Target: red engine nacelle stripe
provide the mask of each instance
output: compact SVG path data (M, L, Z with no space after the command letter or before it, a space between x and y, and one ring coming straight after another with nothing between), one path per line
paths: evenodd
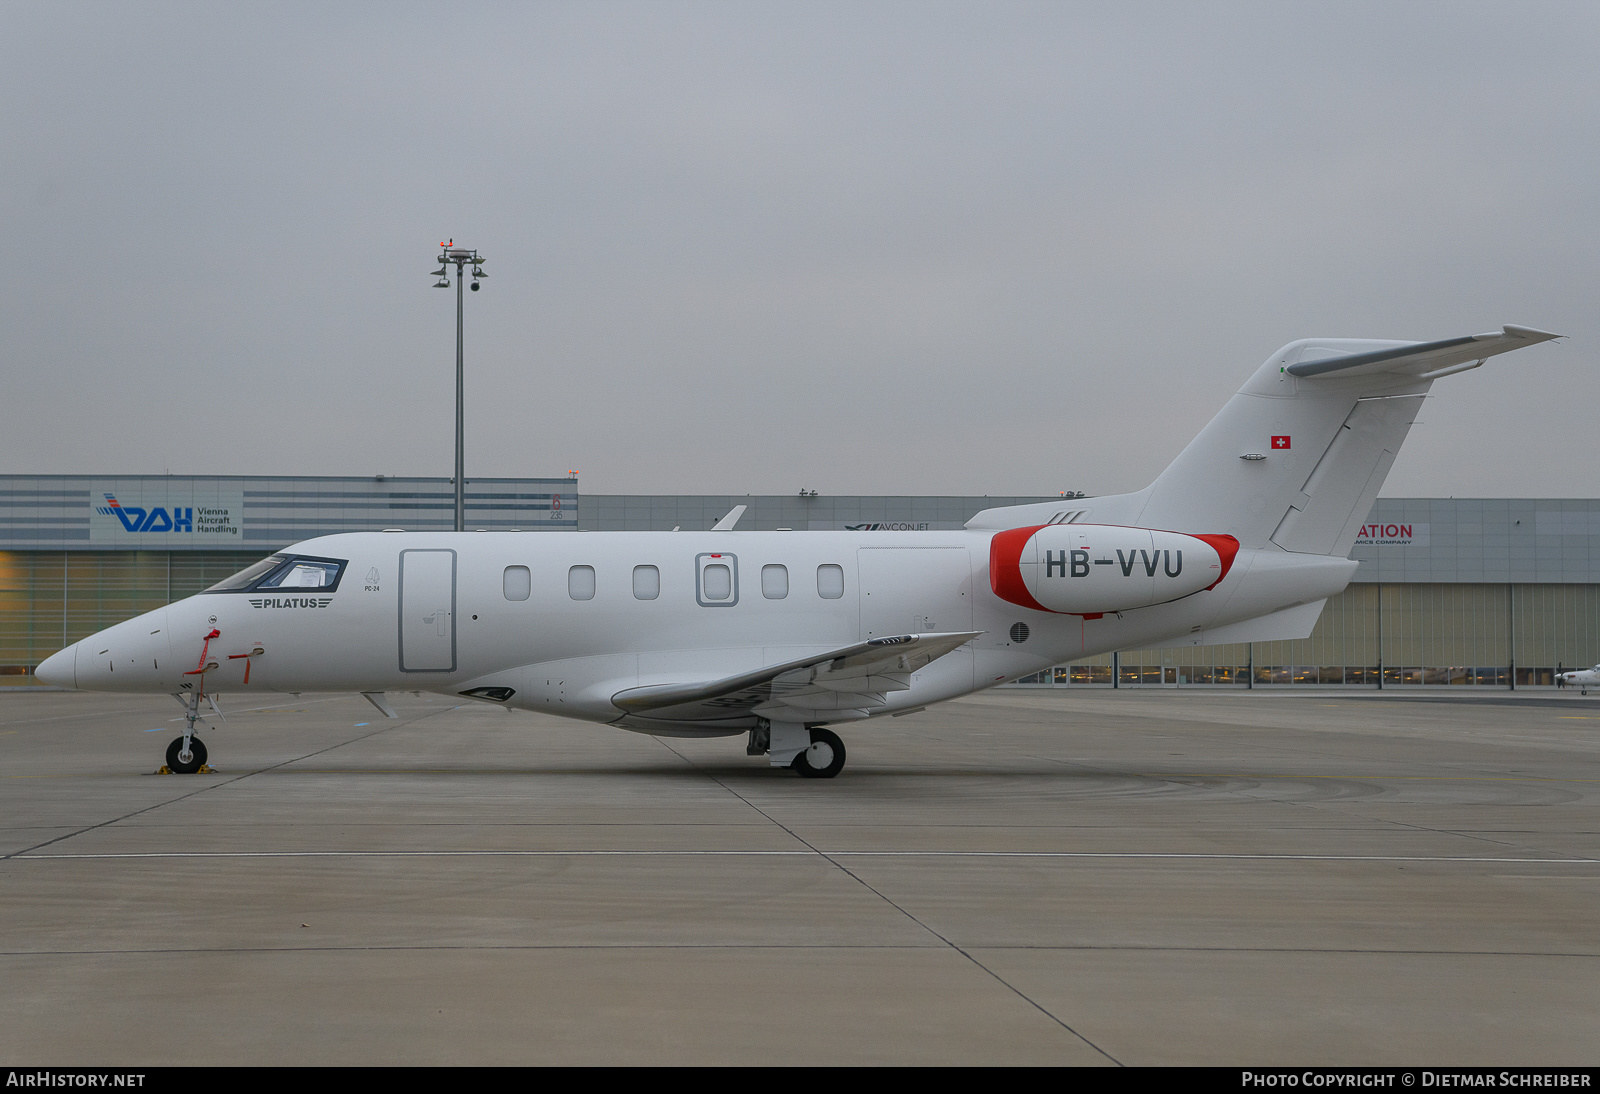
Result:
M991 589L997 597L1010 603L1040 611L1050 612L1034 598L1023 581L1019 568L1021 551L1030 538L1044 526L1031 526L1003 531L995 535L991 541L990 574Z
M1234 536L1223 534L1199 534L1185 533L1210 545L1216 550L1221 560L1221 572L1217 580L1207 587L1205 591L1215 588L1228 574L1240 547L1239 541Z

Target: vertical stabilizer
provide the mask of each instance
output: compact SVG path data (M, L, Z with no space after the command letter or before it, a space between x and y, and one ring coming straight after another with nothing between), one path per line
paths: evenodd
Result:
M1497 332L1427 343L1339 339L1306 339L1292 343L1271 356L1149 488L1137 493L1076 500L1074 522L1126 525L1191 533L1226 533L1246 548L1276 547L1294 553L1346 556L1389 471L1434 379L1477 367L1488 357L1560 336L1509 325ZM1050 523L1061 503L984 510L967 527L1011 527Z
M1368 352L1392 347L1394 343L1323 341L1294 343L1270 358L1153 483L1134 522L1144 527L1197 528L1234 535L1244 547L1263 547L1273 542L1285 550L1332 554L1353 512L1363 501L1369 509L1431 383L1411 377L1345 380L1306 379L1288 374L1287 367L1307 358L1325 357L1334 349Z

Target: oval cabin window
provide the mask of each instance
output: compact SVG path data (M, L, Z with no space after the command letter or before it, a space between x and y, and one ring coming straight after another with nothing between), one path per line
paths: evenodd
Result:
M635 567L633 571L633 592L636 599L645 600L652 600L658 598L660 591L660 580L659 569L652 565L641 565Z
M780 599L788 597L789 583L787 568L782 565L773 564L763 566L761 573L761 584L763 596L768 599Z
M704 566L702 581L703 594L706 600L716 601L727 600L731 596L732 590L731 571L727 565L716 563Z
M844 594L844 577L842 567L836 564L825 564L819 566L817 570L817 583L819 596L826 599L835 599L842 598Z

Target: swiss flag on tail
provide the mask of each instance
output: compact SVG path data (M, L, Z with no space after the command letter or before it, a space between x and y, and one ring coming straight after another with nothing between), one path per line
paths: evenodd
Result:
M1290 436L1284 435L1275 435L1271 437L1271 448L1275 450L1286 450L1291 448Z

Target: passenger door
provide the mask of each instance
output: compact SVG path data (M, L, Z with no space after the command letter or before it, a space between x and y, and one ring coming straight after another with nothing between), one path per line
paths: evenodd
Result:
M400 669L404 672L450 672L456 669L455 618L456 551L446 549L413 549L400 552L399 631Z

